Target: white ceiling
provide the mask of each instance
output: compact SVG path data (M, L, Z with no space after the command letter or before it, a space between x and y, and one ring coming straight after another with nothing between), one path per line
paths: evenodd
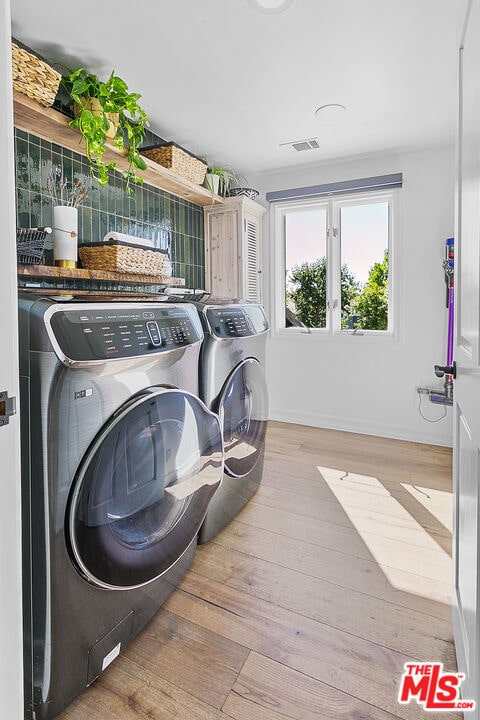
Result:
M256 12L246 0L164 0L130 3L125 0L84 0L80 3L54 0L12 0L12 35L54 61L62 60L72 67L83 66L105 78L113 68L128 84L131 91L141 92L143 106L150 116L152 130L219 164L227 164L243 173L267 171L276 168L373 153L453 143L456 117L457 51L467 0L297 0L285 13L269 15ZM342 103L349 111L337 122L316 121L313 111L325 103ZM299 153L279 148L279 143L317 137L321 149Z

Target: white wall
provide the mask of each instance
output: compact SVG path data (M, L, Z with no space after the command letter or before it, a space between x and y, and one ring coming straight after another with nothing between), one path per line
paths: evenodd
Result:
M395 338L373 338L368 335L335 339L306 334L289 337L278 335L269 338L267 351L267 378L270 394L270 418L278 420L443 445L452 445L451 407L447 411L446 418L432 425L419 416L416 387L423 384L440 388L443 382L436 379L433 372L433 364L445 364L447 315L442 265L445 238L453 236L454 216L454 147L431 150L360 159L335 164L289 169L250 177L251 185L261 191L260 200L264 199L265 192L396 172L403 172L403 187L399 192L399 209L395 237L397 281L397 320ZM271 295L270 243L274 241L270 234L270 219L267 212L264 221L264 298L268 312ZM442 415L443 409L424 399L422 405L426 416L433 419Z

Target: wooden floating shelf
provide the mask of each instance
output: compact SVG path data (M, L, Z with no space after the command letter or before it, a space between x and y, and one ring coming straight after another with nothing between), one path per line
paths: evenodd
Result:
M44 295L58 297L71 298L72 296L77 297L87 297L90 302L105 300L105 299L120 298L126 301L130 300L136 302L142 301L149 302L165 302L166 295L159 293L135 293L123 291L83 290L73 289L49 288L47 292L45 289L35 287L22 287L18 290L31 294Z
M153 276L139 274L127 273L79 268L68 268L40 265L30 265L18 264L18 275L23 277L38 278L53 278L74 279L104 281L110 281L122 283L127 282L138 284L181 286L185 286L185 279L181 278L161 276L157 275Z
M63 147L83 155L86 155L83 140L76 129L69 127L70 118L51 108L45 108L34 100L14 90L14 124L17 128L33 134L45 140L53 142ZM138 172L143 176L145 183L163 190L198 205L206 206L223 203L223 198L216 195L212 198L212 194L208 189L181 178L171 171L148 158L144 157L148 170ZM103 159L107 162L114 161L120 171L128 169L128 163L124 153L108 143Z

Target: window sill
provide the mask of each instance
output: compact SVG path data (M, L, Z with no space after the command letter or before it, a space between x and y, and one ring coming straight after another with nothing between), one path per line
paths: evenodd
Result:
M398 333L387 331L364 330L356 332L350 331L340 331L332 332L326 329L311 329L310 331L305 328L282 328L277 330L271 329L271 339L284 341L293 340L297 340L301 342L308 338L310 342L334 342L339 344L348 343L361 343L366 342L370 345L372 343L394 343L398 342Z

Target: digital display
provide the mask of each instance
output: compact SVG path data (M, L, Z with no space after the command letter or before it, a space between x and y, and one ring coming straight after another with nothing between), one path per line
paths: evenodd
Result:
M206 312L211 329L216 336L223 339L230 338L236 338L253 336L265 331L268 329L268 323L262 308L258 306L245 306L243 307L234 307L208 308Z
M55 339L64 355L73 361L85 361L133 357L165 351L195 343L203 338L197 324L193 322L189 310L182 308L154 309L91 309L56 311L49 320Z

